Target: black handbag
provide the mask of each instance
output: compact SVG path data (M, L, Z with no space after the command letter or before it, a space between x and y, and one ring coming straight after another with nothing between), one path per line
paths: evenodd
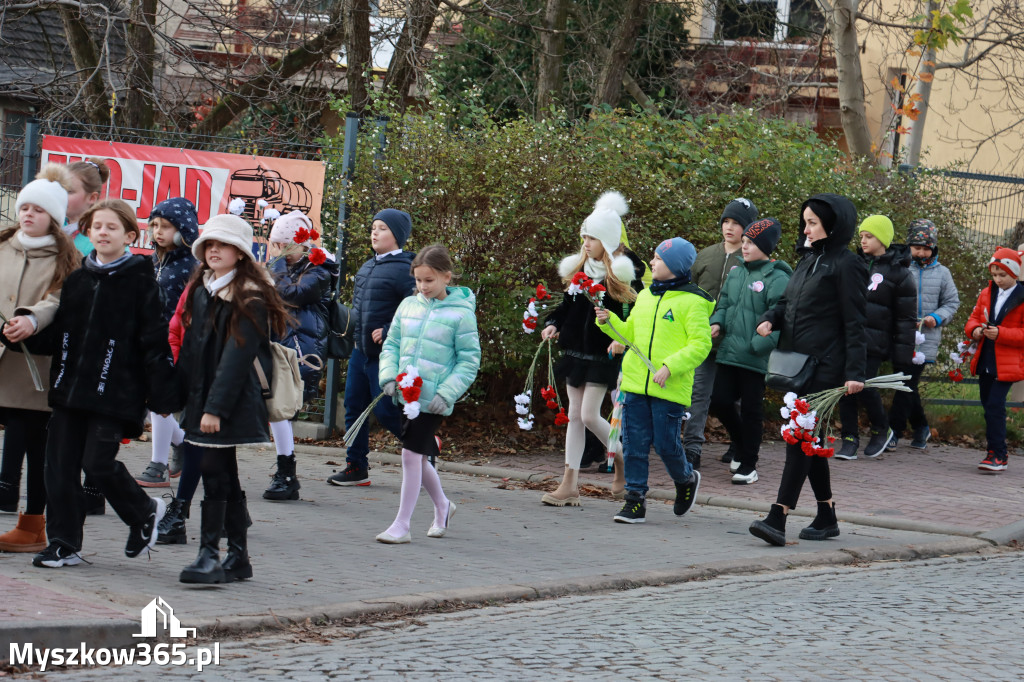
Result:
M350 308L336 299L331 299L328 308L328 323L327 356L331 358L346 359L350 357L354 344L353 328Z
M793 392L800 396L805 390L813 378L817 365L817 357L792 351L784 351L776 349L770 352L765 380L766 386L783 393Z

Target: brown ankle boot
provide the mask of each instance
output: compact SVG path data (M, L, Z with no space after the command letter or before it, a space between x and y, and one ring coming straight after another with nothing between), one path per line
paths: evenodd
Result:
M15 529L0 535L0 551L25 553L41 551L47 547L45 528L45 515L38 515L20 514Z
M625 495L625 484L624 463L623 454L617 451L614 456L614 473L611 488L611 492L614 499L622 499Z
M572 469L566 464L562 481L557 489L550 493L546 493L542 498L542 503L551 506L563 507L566 506L581 506L578 487L578 469Z

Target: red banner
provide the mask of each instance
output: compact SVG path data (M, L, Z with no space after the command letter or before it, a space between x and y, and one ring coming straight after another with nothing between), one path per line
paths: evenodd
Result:
M134 208L140 223L147 223L152 207L168 198L183 197L196 204L200 228L211 216L227 212L228 203L235 198L242 198L247 203L243 217L251 221L258 230L265 211L275 209L282 214L298 209L308 216L319 231L325 169L322 162L190 150L51 136L45 136L42 146L43 162L70 163L89 157L103 158L111 170L105 196L122 199ZM143 230L137 249L150 249L148 230Z

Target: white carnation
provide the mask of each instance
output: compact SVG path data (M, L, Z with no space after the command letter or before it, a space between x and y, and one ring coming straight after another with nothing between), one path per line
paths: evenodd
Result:
M913 355L912 363L916 365L920 365L925 363L926 357L924 353L918 351Z
M403 411L408 419L414 419L419 416L421 410L420 405L418 401L413 401L415 402L408 403L403 407Z
M793 392L787 392L784 397L784 401L785 405L791 409L795 408L795 402L798 398L797 394Z

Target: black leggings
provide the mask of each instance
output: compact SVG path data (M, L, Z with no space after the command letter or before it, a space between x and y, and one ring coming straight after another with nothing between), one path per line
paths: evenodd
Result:
M237 501L242 499L242 492L238 476L238 469L235 446L225 448L203 448L201 467L205 499L216 501Z
M176 497L182 500L192 500L202 475L202 464L204 448L184 441L183 446L183 459Z
M777 497L777 504L786 506L790 509L796 508L798 499L805 480L809 481L817 501L826 501L832 498L828 460L822 457L805 455L799 444L786 444L786 460Z
M50 417L50 412L22 409L8 408L4 410L6 419L3 447L2 464L0 464L0 480L13 485L17 490L20 486L23 457L27 459L27 500L25 514L40 515L44 513L46 502L46 491L44 479L45 456L47 435L47 427Z

